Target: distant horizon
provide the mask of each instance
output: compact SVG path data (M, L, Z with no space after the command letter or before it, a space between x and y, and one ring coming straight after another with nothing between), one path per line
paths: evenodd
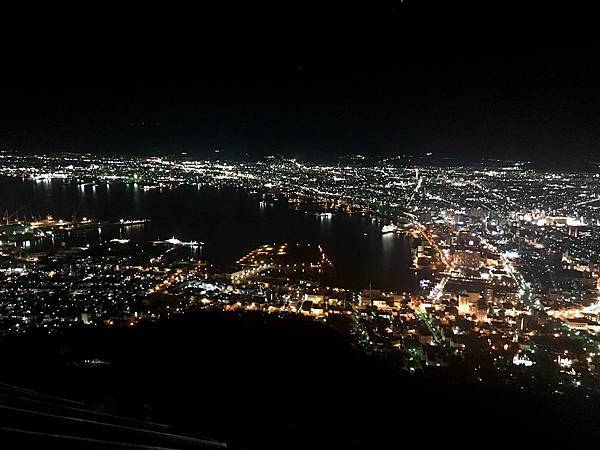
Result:
M97 152L69 150L53 152L40 152L23 149L5 149L0 149L0 153L9 153L27 156L38 156L57 157L61 155L85 155L97 158L109 157L134 158L149 158L156 157L180 159L198 159L212 161L252 162L273 159L294 160L311 163L331 163L343 161L358 163L370 164L376 161L380 163L385 162L429 166L444 166L446 162L449 167L463 166L468 167L487 166L497 164L520 163L537 170L547 170L551 169L573 171L595 169L600 169L600 156L596 159L571 159L557 160L550 158L529 158L484 156L478 157L438 154L431 152L427 154L381 154L349 153L331 154L318 156L314 155L289 155L281 153L241 154L221 149L217 152L209 150L201 150L185 152L169 151L137 151L123 152L119 151L96 153Z

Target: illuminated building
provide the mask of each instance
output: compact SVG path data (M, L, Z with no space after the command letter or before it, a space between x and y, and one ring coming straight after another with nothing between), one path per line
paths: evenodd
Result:
M456 266L463 269L478 269L480 265L480 255L478 252L471 250L455 250L453 254L453 261Z

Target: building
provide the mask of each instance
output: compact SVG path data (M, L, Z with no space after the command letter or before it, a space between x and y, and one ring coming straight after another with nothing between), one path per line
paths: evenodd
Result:
M480 253L472 250L455 250L453 254L453 262L455 266L461 269L474 270L478 269L480 265Z

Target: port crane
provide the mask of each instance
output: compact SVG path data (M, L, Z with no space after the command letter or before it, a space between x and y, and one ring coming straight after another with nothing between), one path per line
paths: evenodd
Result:
M8 209L6 209L2 218L2 221L7 225L9 225L12 218L13 219L14 217L14 221L17 222L19 221L18 216L19 212L24 209L24 206L22 206L16 210L13 214L10 214Z

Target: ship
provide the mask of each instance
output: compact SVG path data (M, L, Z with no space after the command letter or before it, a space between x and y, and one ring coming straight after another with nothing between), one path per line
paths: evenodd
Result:
M183 246L196 247L204 245L204 243L203 242L193 241L185 242L178 239L174 237L171 238L166 240L163 242L178 246L180 245Z
M149 219L120 219L119 221L119 225L127 226L131 225L135 225L144 224L149 222Z
M392 223L388 225L384 225L381 230L382 234L392 233L394 232L398 232L401 230L394 224Z

